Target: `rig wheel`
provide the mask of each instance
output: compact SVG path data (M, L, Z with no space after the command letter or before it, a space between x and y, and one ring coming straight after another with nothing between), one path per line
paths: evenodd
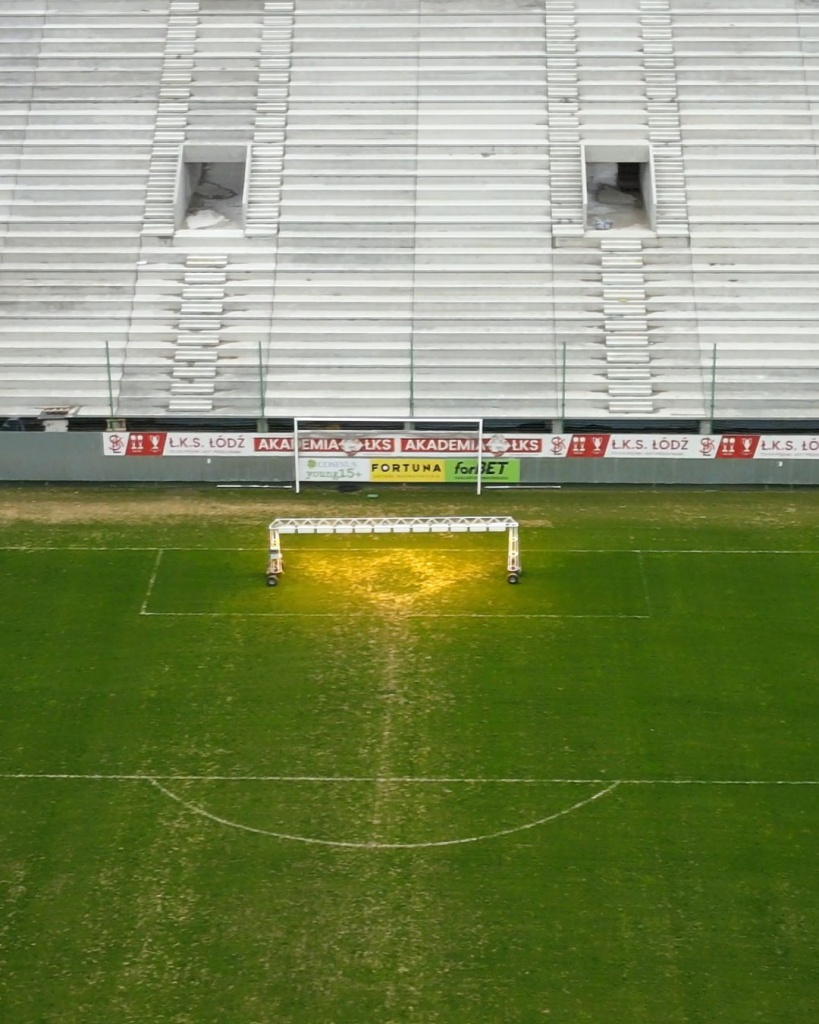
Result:
M274 587L278 584L278 579L276 575L271 575L266 576L266 582L268 587Z
M518 573L513 572L508 575L507 580L508 584L517 584L520 578Z

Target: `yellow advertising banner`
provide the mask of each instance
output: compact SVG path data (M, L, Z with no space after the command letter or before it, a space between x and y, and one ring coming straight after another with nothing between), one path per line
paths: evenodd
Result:
M374 482L397 482L404 481L430 483L442 483L446 481L445 459L391 458L387 459L370 459L370 479Z

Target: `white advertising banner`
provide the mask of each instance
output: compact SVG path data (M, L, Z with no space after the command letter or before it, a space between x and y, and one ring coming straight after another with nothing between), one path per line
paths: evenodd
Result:
M358 482L370 480L370 460L366 458L345 458L299 457L299 476L302 481L309 482Z

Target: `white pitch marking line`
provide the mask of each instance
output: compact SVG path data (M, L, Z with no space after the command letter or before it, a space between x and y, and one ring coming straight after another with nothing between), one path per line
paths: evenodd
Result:
M40 552L59 551L98 552L151 552L159 550L155 545L145 546L87 546L77 545L67 546L45 545L0 545L0 551ZM189 547L165 546L162 550L181 552L214 551L243 551L264 552L264 548L259 546L249 547Z
M716 780L694 779L622 779L620 784L627 785L696 785L703 786L708 785L721 786L819 786L819 780Z
M522 549L523 553L529 552L555 555L568 554L707 554L744 555L775 554L790 555L819 554L819 549L649 549L627 548L618 549L539 547L526 545ZM299 553L309 554L314 551L371 551L371 547L359 546L330 547L309 545L299 549ZM439 551L457 554L476 553L484 550L480 548L440 547L423 547L424 551ZM218 549L203 548L199 549L175 548L170 550L257 550L248 548ZM466 536L463 534L452 534L452 536ZM306 535L302 535L298 540L304 540ZM287 541L295 539L292 534Z
M227 827L260 835L312 845L319 845L339 848L377 850L422 849L445 847L479 842L506 836L532 829L567 815L603 797L618 787L619 782L613 782L603 789L569 807L545 817L522 825L500 830L489 834L444 840L409 843L360 842L328 840L294 834L283 833L257 828L229 820L213 814L205 809L178 796L155 779L150 779L151 784L169 798L178 803L190 812Z
M615 782L619 785L788 786L818 786L819 780L654 778L609 779L603 778L478 777L424 776L377 776L259 775L166 774L42 773L6 773L0 773L0 779L9 780L115 781L214 782L337 783L392 784L512 784L545 785L551 784L582 785L608 784Z
M533 553L547 553L552 555L571 554L671 554L740 555L819 555L819 549L642 549L630 548L618 549L538 547L526 546L524 550ZM68 546L46 545L0 545L0 551L18 552L69 551L129 552L156 551L156 546L88 546L76 545ZM191 547L167 546L162 550L178 552L231 551L266 553L264 546L242 547ZM315 551L347 552L352 551L373 551L369 546L309 546L299 549L299 554L308 554ZM478 548L437 547L426 547L424 551L438 551L463 554L468 553L473 554L483 550ZM304 540L306 535L298 538L291 536L290 540Z
M768 554L781 555L806 555L819 554L819 550L813 549L633 549L635 553L646 554L677 554L762 555ZM619 553L614 550L600 549L600 553ZM597 553L592 549L585 553ZM575 553L580 553L580 549L575 549Z
M647 619L651 616L644 614L572 614L550 613L459 613L418 612L402 614L402 618L482 618L491 619L500 618L571 619ZM346 617L358 618L363 614L359 611L341 611L321 613L295 612L207 612L165 611L161 612L141 610L140 615L162 617L226 617L249 618L257 617L336 618Z
M140 609L140 615L151 614L146 611L156 580L163 554L163 549L158 549L152 572L148 584L146 593Z

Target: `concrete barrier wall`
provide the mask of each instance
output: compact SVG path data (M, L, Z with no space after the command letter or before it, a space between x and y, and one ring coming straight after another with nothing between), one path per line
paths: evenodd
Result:
M274 455L269 458L195 457L113 457L103 455L101 434L93 433L0 433L0 480L10 481L89 482L261 482L266 483L293 480L293 460Z
M819 486L819 460L801 460L779 461L766 459L753 460L613 459L529 459L524 461L522 479L528 483L623 485L664 486Z
M99 482L283 483L293 480L293 459L279 456L245 458L237 457L112 457L102 455L102 436L92 433L0 433L0 481ZM819 486L819 460L749 460L609 459L521 459L521 482L528 484L682 486Z

